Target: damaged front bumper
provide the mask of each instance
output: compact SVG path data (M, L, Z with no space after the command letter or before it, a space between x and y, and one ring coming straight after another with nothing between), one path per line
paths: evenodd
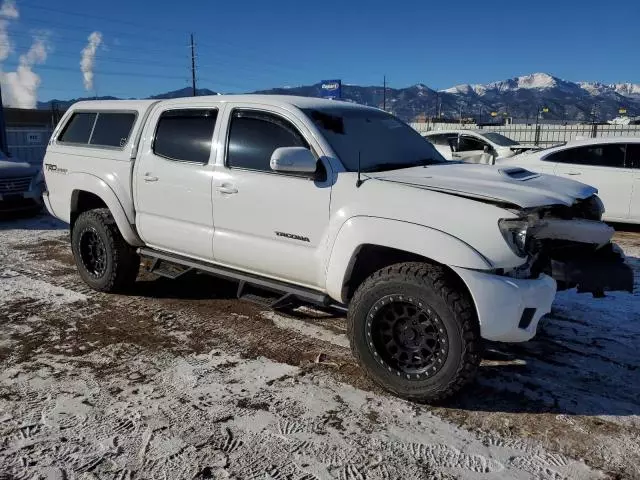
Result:
M559 290L576 287L579 293L590 292L599 297L606 291L625 291L633 293L634 287L634 277L632 268L624 262L624 256L617 245L610 243L590 253L580 255L570 254L558 259L551 258L550 265L550 276L557 281Z
M532 272L535 274L544 273L556 280L559 290L577 288L579 292L589 292L601 297L606 291L622 291L633 292L634 286L633 270L625 262L624 253L620 247L611 242L615 230L601 221L578 219L547 219L535 223L530 229L528 245L533 255Z

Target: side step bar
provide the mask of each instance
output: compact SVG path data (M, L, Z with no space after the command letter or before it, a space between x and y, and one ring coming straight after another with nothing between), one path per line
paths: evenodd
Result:
M237 297L247 299L275 309L296 307L302 304L308 304L345 310L345 306L337 303L327 295L314 290L270 279L197 260L145 247L138 248L138 254L151 259L152 263L147 271L169 278L176 278L192 270L198 271L229 280L239 282ZM263 297L247 291L249 286L281 295L276 298Z

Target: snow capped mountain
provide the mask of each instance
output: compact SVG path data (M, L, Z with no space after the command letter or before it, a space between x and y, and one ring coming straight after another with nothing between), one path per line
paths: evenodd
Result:
M625 96L636 97L640 97L640 84L626 83L622 83L618 84L612 84L608 86L613 89L621 95Z

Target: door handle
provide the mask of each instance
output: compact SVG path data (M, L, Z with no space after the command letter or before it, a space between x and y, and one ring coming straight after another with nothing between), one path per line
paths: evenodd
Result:
M568 175L573 176L577 176L582 174L579 172L563 172L566 173Z
M230 184L222 184L222 185L218 187L218 191L223 194L234 194L238 193L238 189L234 186Z
M145 182L154 182L158 181L158 177L150 175L151 174L145 174L143 178Z

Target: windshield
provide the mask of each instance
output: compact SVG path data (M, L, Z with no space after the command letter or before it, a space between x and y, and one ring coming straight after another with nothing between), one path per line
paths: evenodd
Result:
M319 109L306 109L302 110L315 122L347 170L353 172L358 170L358 157L360 156L361 171L367 172L390 170L435 164L448 163L427 140L412 128L392 115L382 111L367 109L331 107Z
M519 143L501 134L493 132L479 134L495 144L501 146L514 146L519 145Z

